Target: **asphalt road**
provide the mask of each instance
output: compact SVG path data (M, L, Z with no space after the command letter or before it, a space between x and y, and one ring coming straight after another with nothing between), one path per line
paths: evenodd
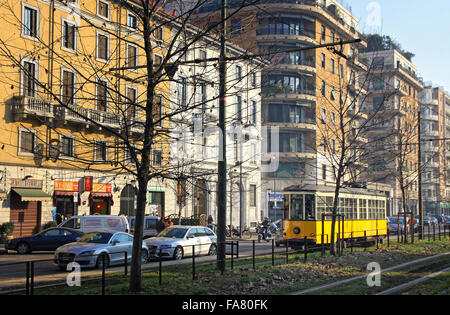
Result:
M0 255L0 293L7 291L11 288L19 286L25 288L26 278L26 261L34 261L34 282L37 287L41 282L53 281L64 281L68 276L70 272L62 271L53 263L53 252L37 252L25 255L20 255L13 251L10 251L6 254ZM251 241L239 241L239 257L251 256L253 251L253 246ZM272 246L271 242L255 242L255 251L256 255L265 254L270 254L272 250ZM83 277L101 275L101 270L93 269L82 269L81 278L83 282ZM216 256L203 256L195 258L196 263L211 262L212 264L216 262ZM176 261L168 260L163 262L164 265L183 264L192 264L192 259L188 257L180 261ZM107 268L107 273L124 271L125 267L121 266ZM143 268L150 268L158 266L158 262L152 261L144 265ZM286 247L275 247L275 252L284 252ZM227 253L231 253L231 246L227 244ZM226 259L230 259L229 255Z

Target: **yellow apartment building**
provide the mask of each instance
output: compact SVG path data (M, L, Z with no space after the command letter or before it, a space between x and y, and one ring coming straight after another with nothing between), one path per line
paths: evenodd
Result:
M12 221L15 225L14 236L28 235L39 230L42 224L76 215L105 214L120 215L134 215L135 207L136 178L133 174L133 159L142 145L146 85L142 78L146 73L139 66L144 64L143 41L138 18L130 11L107 0L78 1L74 0L1 0L0 10L2 31L0 37L0 113L2 121L0 135L0 222ZM148 184L149 198L146 214L163 215L168 203L164 184L161 180L153 179ZM165 102L170 99L170 84L159 84L156 91L155 103L160 110L155 112L155 130L167 128L168 123L160 119L169 107ZM156 137L153 144L151 172L163 172L168 160L168 142L161 137ZM151 39L154 46L155 64L163 56L166 43L170 38L170 29L156 28ZM121 69L114 72L111 68Z

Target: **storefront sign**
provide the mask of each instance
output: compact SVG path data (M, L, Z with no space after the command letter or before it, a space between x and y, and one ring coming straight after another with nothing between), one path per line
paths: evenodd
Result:
M79 186L78 182L57 181L56 182L55 180L54 186L54 190L57 191L67 191L78 192L79 190Z
M29 180L15 179L11 179L11 187L18 188L25 188L38 189L42 189L42 185L43 181L41 180Z
M269 193L269 201L274 202L282 202L283 200L283 193L279 192L274 192L276 193Z
M85 176L84 179L84 191L88 191L88 192L92 191L93 177L91 176Z
M92 192L102 192L111 193L112 191L112 185L110 184L94 183L92 187Z

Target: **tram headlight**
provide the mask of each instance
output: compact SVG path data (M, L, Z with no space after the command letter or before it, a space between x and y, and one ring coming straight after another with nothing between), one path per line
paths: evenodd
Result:
M294 234L300 234L301 231L299 227L295 227L293 230Z

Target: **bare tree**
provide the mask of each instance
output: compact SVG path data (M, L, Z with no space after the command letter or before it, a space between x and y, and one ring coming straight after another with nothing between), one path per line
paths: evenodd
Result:
M209 47L215 38L209 34L213 27L195 28L190 25L190 20L197 9L207 1L192 1L192 6L182 12L169 12L163 9L167 1L159 0L121 0L79 3L56 0L50 0L48 4L49 14L45 15L43 10L38 11L32 5L23 16L21 4L11 0L1 0L0 7L7 14L3 17L16 36L3 33L0 37L0 58L2 71L9 74L0 80L15 91L19 90L20 97L12 97L13 111L19 107L39 107L56 117L52 120L41 118L41 123L47 127L46 137L40 137L39 141L45 145L44 155L51 151L70 157L64 162L81 170L86 169L133 175L137 182L136 214L129 291L134 292L142 291L141 268L141 249L147 187L152 178L164 178L177 181L184 179L182 170L186 165L176 165L169 163L169 146L174 139L170 128L184 112L191 120L190 112L205 105L205 101L195 102L195 93L186 96L183 104L179 104L179 98L173 99L173 84L179 84L179 78L174 76L181 65L217 61L186 57L189 50L200 46ZM77 136L70 148L52 142L56 135L61 135L65 120L83 122L84 126L70 131ZM206 75L205 71L196 73L196 77L186 77L195 87L197 78ZM99 161L93 161L92 155L98 157ZM102 140L94 139L100 133ZM24 41L20 34L24 37L32 41ZM49 37L43 35L44 28ZM35 18L40 11L40 19ZM24 101L28 96L31 101ZM61 23L60 15L64 16Z

